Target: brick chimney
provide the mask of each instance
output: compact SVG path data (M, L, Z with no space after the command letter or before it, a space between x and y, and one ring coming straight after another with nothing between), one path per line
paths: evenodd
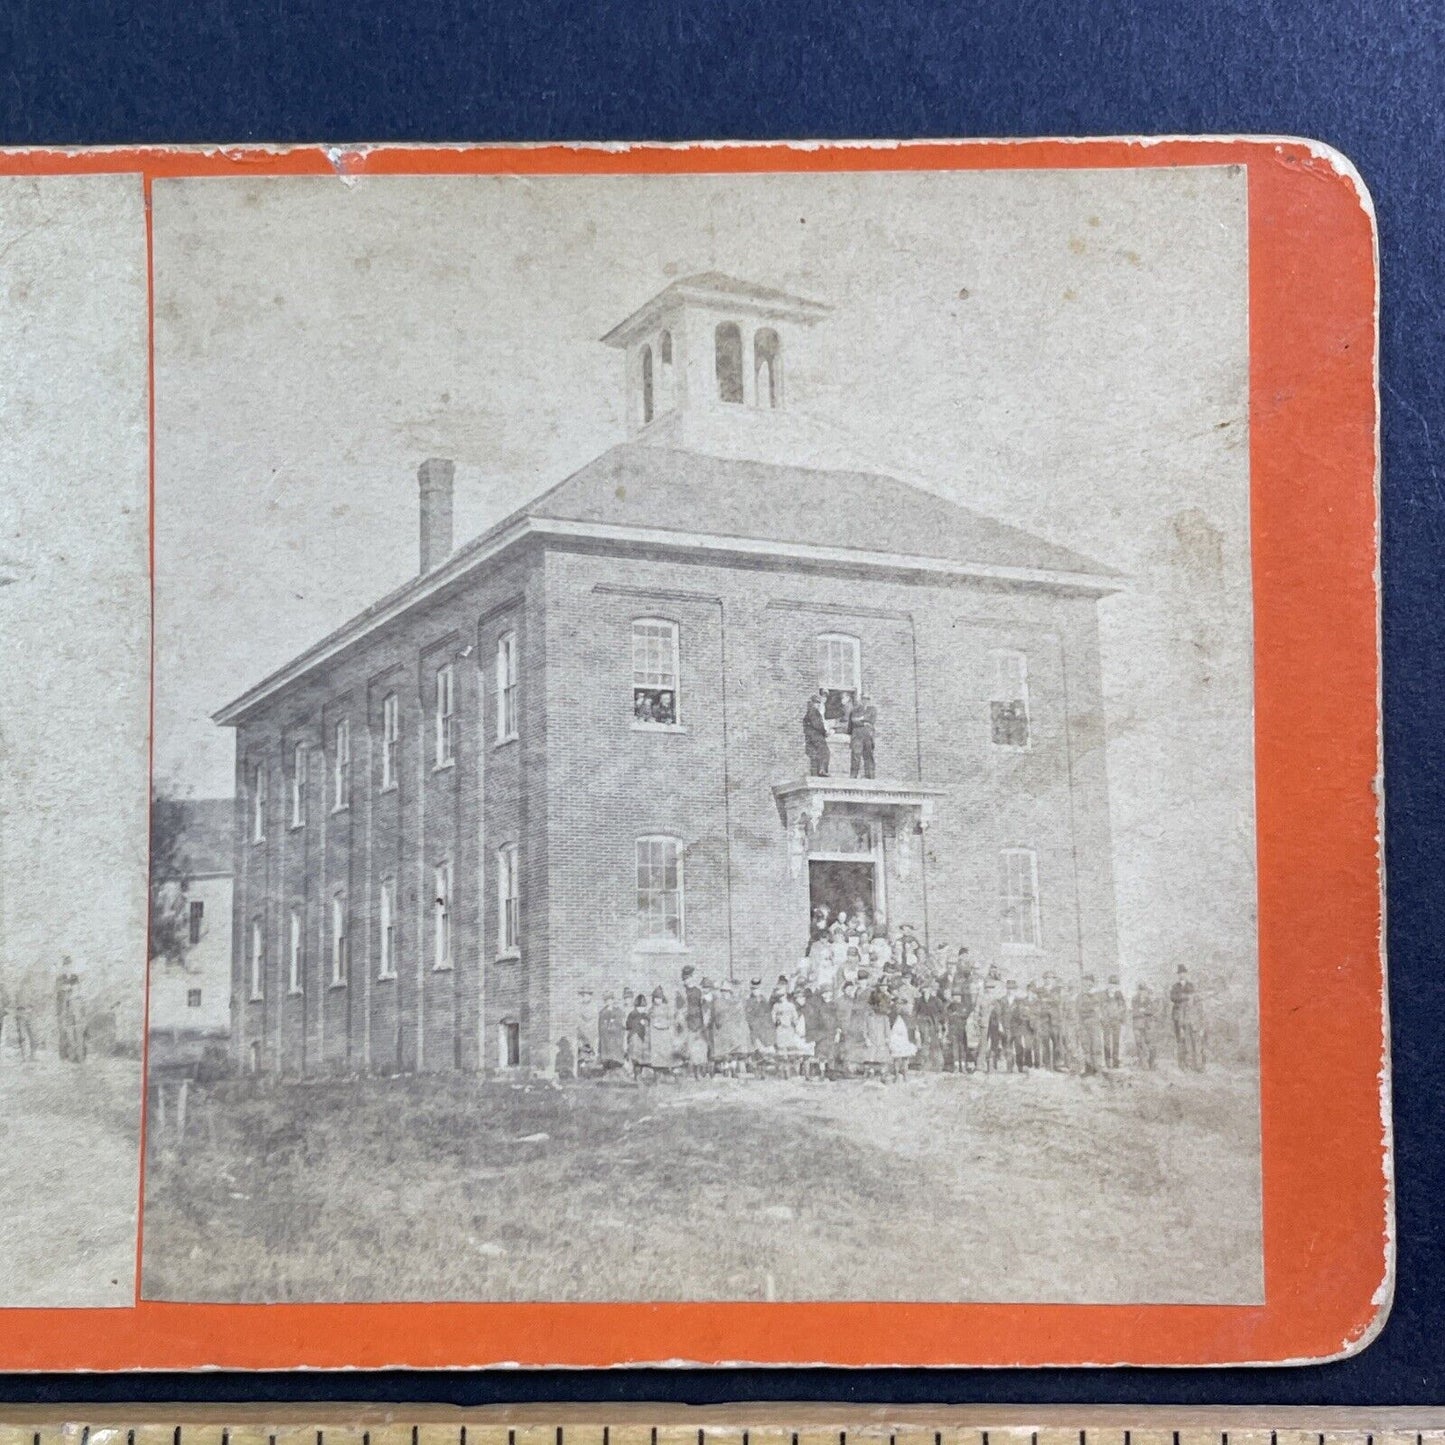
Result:
M422 462L418 472L420 499L420 572L423 576L440 566L451 553L453 545L453 487L455 466L451 460L433 458Z

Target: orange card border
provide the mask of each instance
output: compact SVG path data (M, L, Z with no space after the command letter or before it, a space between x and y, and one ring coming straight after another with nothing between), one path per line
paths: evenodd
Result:
M1351 165L1329 149L1300 140L1205 138L1138 140L588 146L137 148L0 152L0 175L132 173L145 185L148 254L151 184L162 177L621 174L1093 168L1243 165L1248 174L1251 516L1255 619L1256 760L1265 1298L1262 1306L855 1303L208 1305L139 1302L129 1308L0 1310L0 1370L353 1367L612 1366L639 1363L1019 1366L1129 1363L1178 1366L1316 1361L1355 1352L1383 1325L1394 1277L1384 960L1378 558L1377 252L1372 203Z

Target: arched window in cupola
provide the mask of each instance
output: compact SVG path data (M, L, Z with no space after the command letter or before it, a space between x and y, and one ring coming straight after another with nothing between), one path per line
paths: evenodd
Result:
M767 409L777 409L782 403L782 366L781 341L777 331L771 328L761 328L755 334L753 343L756 402L758 406Z
M650 345L644 345L641 352L641 387L642 419L643 425L648 425L654 418L654 374L653 353Z
M742 404L744 399L743 348L740 328L735 322L722 322L715 329L715 363L719 400L726 404Z
M659 336L658 345L660 410L670 410L676 403L674 363L672 333L668 330L663 330Z

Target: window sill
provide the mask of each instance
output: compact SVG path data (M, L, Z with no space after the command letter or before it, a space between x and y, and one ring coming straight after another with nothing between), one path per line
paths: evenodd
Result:
M259 837L253 836L250 841L252 846L262 846L267 842L266 837L263 835Z
M349 803L335 804L331 807L330 812L333 816L337 814L349 811L350 804Z
M394 972L380 972L376 977L376 982L395 982L398 975Z
M439 963L432 966L432 973L450 973L454 971L454 965L449 962L445 963Z
M512 949L501 952L496 955L495 962L500 963L505 963L520 962L521 954L520 949Z
M305 827L305 820L300 821L292 821L288 826L288 831L292 833L303 831Z
M518 742L520 735L515 732L507 736L496 739L493 745L494 750L499 749L508 745Z
M254 1004L256 1003L264 1003L264 994L258 993L254 993L249 996L248 1002Z
M648 939L636 942L633 947L634 953L678 955L687 954L692 951L684 942L666 939Z
M455 766L455 758L451 758L434 764L432 768L432 773L439 773L452 770Z
M379 793L385 795L399 791L399 784L395 781L383 784L379 789Z
M333 991L344 990L349 986L347 980L333 980L329 983L329 989Z
M662 723L633 720L631 724L631 730L646 733L687 734L689 730L687 726L679 723Z
M288 997L298 997L302 996L303 991L300 986L290 986L286 992Z

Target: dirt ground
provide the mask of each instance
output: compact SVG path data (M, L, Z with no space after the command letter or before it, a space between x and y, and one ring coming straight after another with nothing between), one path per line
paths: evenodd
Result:
M45 1054L25 1065L12 1056L8 1041L0 1066L0 1154L6 1164L0 1175L0 1307L67 1306L78 1307L129 1306L134 1298L136 1227L140 1156L140 1062L96 1057L77 1067Z
M1257 1102L1252 1072L1177 1073L915 1078L903 1084L766 1080L513 1086L450 1076L278 1086L236 1080L194 1104L184 1140L152 1130L142 1292L150 1299L259 1301L755 1299L1252 1302L1262 1298Z

